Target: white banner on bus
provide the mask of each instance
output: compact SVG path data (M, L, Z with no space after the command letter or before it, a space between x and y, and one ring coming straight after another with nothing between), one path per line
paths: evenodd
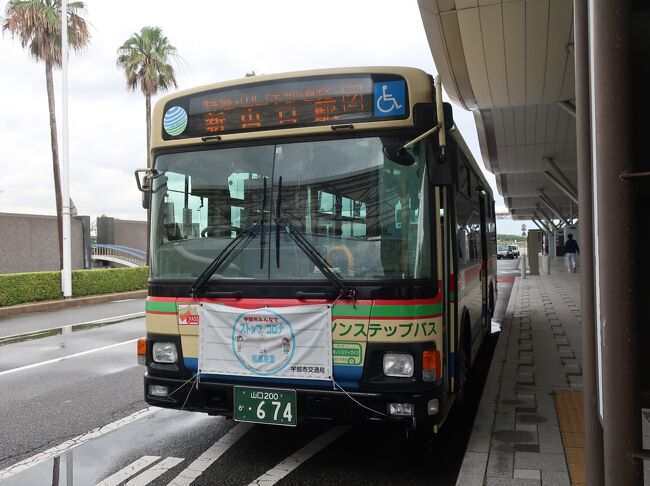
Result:
M331 308L327 305L311 305L274 308L244 309L217 304L205 304L200 305L199 350L198 366L200 374L208 374L316 380L332 380L332 355Z

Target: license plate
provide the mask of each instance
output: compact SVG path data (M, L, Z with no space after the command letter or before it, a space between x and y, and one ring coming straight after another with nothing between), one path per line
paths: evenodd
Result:
M289 426L297 426L296 394L295 390L262 388L242 387L236 386L234 389L234 418L236 421Z

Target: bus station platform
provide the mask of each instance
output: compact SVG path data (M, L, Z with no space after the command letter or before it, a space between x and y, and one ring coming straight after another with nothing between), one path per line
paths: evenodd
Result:
M585 485L582 385L582 330L580 309L580 273L565 273L562 258L552 264L550 275L530 276L515 279L493 358L457 482L457 486L530 485ZM643 411L643 439L645 448L650 445L650 411ZM645 462L645 484L650 486L650 464Z

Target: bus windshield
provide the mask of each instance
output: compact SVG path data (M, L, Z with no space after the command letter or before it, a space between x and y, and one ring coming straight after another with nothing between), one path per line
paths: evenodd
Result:
M432 278L432 251L430 213L430 189L426 172L424 144L416 145L411 150L416 163L408 167L395 164L383 155L384 145L399 145L408 140L395 137L369 137L227 148L217 147L158 155L154 164L159 175L153 181L152 214L152 254L151 275L153 279L195 279L234 238L254 227L254 236L229 256L213 275L212 279L283 280L324 280L325 276L287 233L285 225L275 223L278 212L291 228L305 237L339 277L345 280L418 279Z

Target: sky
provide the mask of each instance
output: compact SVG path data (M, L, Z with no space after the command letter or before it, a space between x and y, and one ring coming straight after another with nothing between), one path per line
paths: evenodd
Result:
M69 64L69 141L70 194L79 214L88 215L93 219L100 215L133 220L146 220L133 173L135 169L146 166L146 130L144 97L140 91L129 91L122 71L116 67L117 50L124 41L145 26L159 26L183 59L176 67L178 90L242 77L250 71L265 74L332 67L385 65L418 67L432 74L437 73L429 48L416 0L331 0L327 2L282 0L186 0L182 2L167 0L87 0L85 17L90 26L91 42L81 53L71 53ZM55 215L54 187L44 64L36 62L8 32L0 37L0 61L3 73L0 77L0 105L4 113L0 118L0 212ZM472 113L455 106L454 119L479 164L483 167ZM502 218L498 223L498 233L520 234L522 222ZM59 145L61 125L61 73L54 71ZM505 210L503 199L497 193L494 175L484 170L496 197L497 212ZM7 1L0 0L0 16L4 15ZM153 102L166 93L158 93Z

